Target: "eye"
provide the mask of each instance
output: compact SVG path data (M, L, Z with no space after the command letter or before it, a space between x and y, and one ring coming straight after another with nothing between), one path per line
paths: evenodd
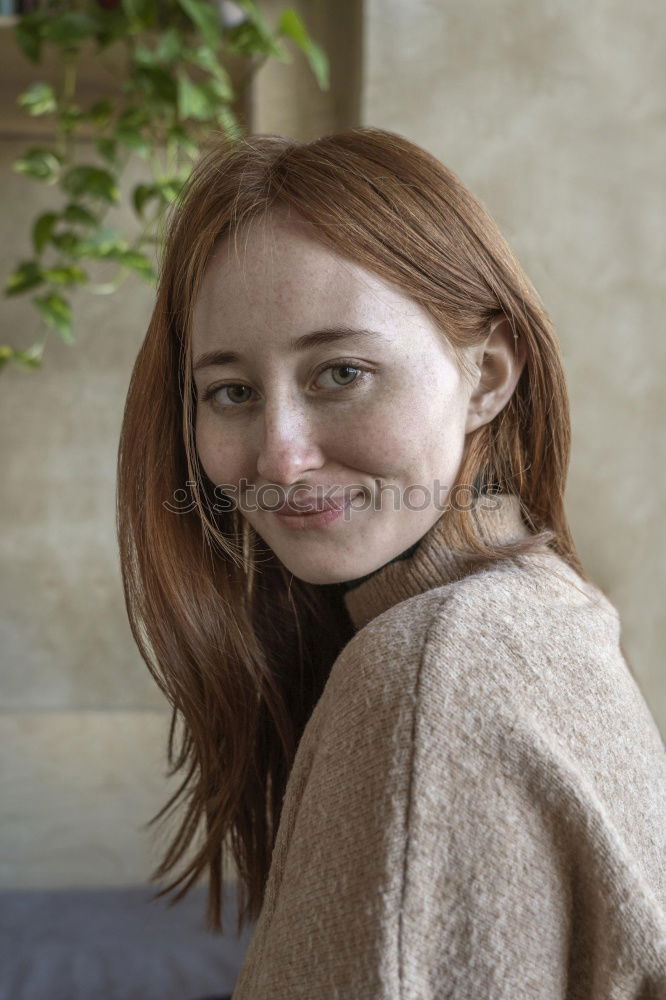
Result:
M330 371L334 386L340 388L351 387L365 380L363 376L369 374L368 369L363 368L352 362L341 361L333 365L328 365L319 370L318 377ZM339 378L334 375L333 373L339 373Z
M242 383L227 383L229 384L218 385L210 387L203 393L203 400L206 401L215 397L215 402L222 406L236 405L248 402L248 393L250 397L253 390L248 386ZM226 402L219 396L224 390L229 393Z

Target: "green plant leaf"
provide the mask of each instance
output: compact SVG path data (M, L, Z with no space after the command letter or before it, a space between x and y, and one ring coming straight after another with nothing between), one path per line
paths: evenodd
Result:
M58 292L52 291L46 296L33 298L33 301L47 325L56 330L64 341L73 344L71 308L67 300Z
M200 120L209 120L215 102L211 100L211 96L205 86L193 83L184 69L180 69L177 76L178 94L178 111L181 118L194 118Z
M80 240L80 251L79 256L97 259L116 259L129 248L127 240L116 230L104 227L100 227L99 229Z
M26 57L33 63L39 63L41 58L42 38L42 30L45 16L38 10L21 16L15 25L14 36L19 47Z
M25 351L14 351L14 360L23 366L32 369L42 367L42 358L44 346L43 342L37 342Z
M113 6L107 5L106 0L97 0L99 7L104 9L98 11L95 39L100 49L104 49L114 42L126 40L129 27L127 17L119 2Z
M141 99L144 103L148 101L149 108L152 103L161 109L165 105L172 109L177 103L177 91L172 71L159 66L141 67L136 70L134 81L137 88L141 93ZM149 110L148 118L153 117Z
M119 116L117 126L123 128L140 128L150 123L150 113L143 107L129 107Z
M208 87L209 91L215 95L220 102L229 103L233 100L233 92L228 83L219 77L215 77L209 82Z
M132 195L133 206L137 215L143 218L144 209L151 201L156 199L161 200L161 193L158 184L142 184L135 186Z
M149 67L155 65L157 59L154 50L143 44L139 44L132 50L131 57L136 65L142 67Z
M21 262L10 276L5 285L4 292L6 296L11 296L19 294L28 290L42 283L44 279L41 268L35 260Z
M68 51L76 50L82 41L95 36L98 30L98 20L90 13L73 9L65 10L55 14L50 13L44 24L42 32L43 38Z
M302 50L305 55L321 89L327 90L329 86L329 65L327 56L323 49L309 37L303 21L293 8L286 8L282 14L278 26L278 34L289 38Z
M33 369L41 366L41 362L44 346L43 342L37 342L28 349L24 351L19 351L7 345L0 346L0 370L10 361L16 363L21 366Z
M87 119L99 128L104 128L110 120L113 110L113 105L111 101L107 99L103 99L95 102L88 110L86 114Z
M147 158L150 154L152 150L151 144L147 138L143 136L139 129L129 128L119 128L116 132L116 137L118 142L135 152L143 158Z
M163 64L169 64L177 61L182 58L184 49L183 40L180 32L173 28L169 28L161 35L155 48L155 55L159 62Z
M179 5L191 21L199 30L205 42L214 49L218 47L221 36L221 27L220 18L216 6L206 0L178 0Z
M54 150L45 148L34 148L27 151L24 156L14 162L13 168L16 172L25 174L41 181L52 182L57 180L60 169L61 158Z
M69 222L89 227L98 225L98 220L95 215L83 206L71 201L65 208L62 214L62 218Z
M240 55L248 57L259 54L271 55L283 61L289 61L289 56L274 36L253 0L236 0L238 6L246 12L248 19L232 27L225 29L225 37L229 48Z
M242 135L242 129L236 117L228 106L223 106L218 112L218 121L228 138L235 140L239 139Z
M229 75L213 49L205 45L202 45L188 52L188 57L195 65L211 74L216 82L216 91L226 100L231 101L235 98Z
M160 192L165 201L169 203L174 202L178 197L185 182L185 178L180 178L174 177L169 179L159 182L159 186Z
M95 141L95 146L100 156L112 165L116 165L116 155L117 145L114 139L103 137Z
M305 49L310 41L306 28L302 20L296 11L292 8L287 8L282 12L278 26L278 33L287 36L298 45L301 49Z
M330 69L328 57L324 49L316 43L311 41L305 54L311 69L321 90L328 90L330 85Z
M70 168L65 174L62 180L62 186L65 191L75 197L84 195L113 204L117 203L119 199L119 190L114 175L102 168L86 165L79 165Z
M127 250L118 257L119 262L124 266L129 268L151 282L155 282L156 278L156 274L152 263L149 258L139 251L133 250Z
M182 59L184 52L183 40L179 31L174 28L168 28L157 40L156 45L152 48L142 44L136 46L133 53L134 62L139 66L152 67L156 65L169 65Z
M88 276L86 272L77 265L71 265L67 266L55 266L44 271L44 280L61 285L69 285L79 283L84 283L88 281Z
M66 132L72 132L80 122L87 117L84 111L79 107L72 104L62 110L58 116L61 127Z
M253 0L237 0L237 4L241 9L245 11L249 18L249 22L245 22L253 25L264 39L268 41L272 36L271 30L260 9Z
M35 82L17 98L17 103L32 116L37 116L54 112L57 107L57 102L55 92L50 84L43 82Z
M64 255L72 257L77 257L81 256L81 239L78 234L71 230L67 230L62 232L54 233L51 238L52 244L60 250Z
M174 124L168 130L168 141L177 147L183 149L187 155L193 158L199 156L199 148L183 126L179 124Z
M122 7L130 24L130 30L136 33L142 29L154 27L157 17L157 5L155 0L122 0Z
M36 220L33 226L32 233L32 240L35 251L38 255L41 254L44 248L51 238L59 218L58 214L53 212L48 212L40 215Z

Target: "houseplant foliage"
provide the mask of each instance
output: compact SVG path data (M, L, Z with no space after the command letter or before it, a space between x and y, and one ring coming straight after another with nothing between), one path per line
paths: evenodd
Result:
M19 18L14 36L24 55L38 66L49 49L55 51L61 71L59 86L37 80L18 99L27 115L49 117L53 126L54 142L29 147L13 166L29 180L53 187L53 206L35 218L31 226L32 256L19 261L5 283L5 296L29 294L42 319L42 338L25 351L0 344L0 368L10 362L29 368L40 367L46 337L51 329L67 342L74 342L71 293L78 285L103 294L114 294L130 275L155 282L154 260L166 214L187 178L206 136L222 131L231 138L242 135L242 126L234 111L258 68L269 58L290 61L289 44L303 51L321 89L328 88L328 60L292 7L282 10L276 27L270 28L254 0L214 3L209 0L48 0L38 9ZM110 97L86 105L79 99L79 73L82 59L103 59L112 52L116 73L110 75ZM130 191L133 224L131 235L108 224L107 213L121 202L121 176L134 156L144 160L146 177ZM241 67L240 80L233 87L228 66ZM93 281L88 270L106 275L104 281Z

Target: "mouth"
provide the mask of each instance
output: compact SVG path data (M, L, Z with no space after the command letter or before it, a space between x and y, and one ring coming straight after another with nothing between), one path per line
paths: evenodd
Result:
M350 500L354 498L353 496L342 496L334 498L330 498L320 504L299 505L286 503L278 512L283 516L307 516L319 514L328 511L342 511Z
M294 504L285 504L278 510L273 510L273 515L283 527L299 531L312 528L322 529L339 520L349 509L355 497L361 495L364 491L358 491L353 494L330 498L318 503L305 504L301 506Z
M319 515L328 512L341 512L349 506L350 501L363 494L364 490L357 490L352 493L348 491L333 497L316 498L312 496L303 502L291 501L287 500L279 507L272 506L264 507L260 503L260 509L286 517L303 517Z

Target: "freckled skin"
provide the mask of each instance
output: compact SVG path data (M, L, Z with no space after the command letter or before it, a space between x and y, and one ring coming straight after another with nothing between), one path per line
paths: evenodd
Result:
M374 571L413 544L442 516L442 507L460 466L466 433L481 422L468 413L473 386L459 370L443 335L425 311L395 286L317 243L298 220L278 215L245 228L236 240L221 242L207 268L195 306L192 336L192 358L216 349L241 353L246 360L223 366L209 366L195 373L197 392L196 443L202 465L213 483L238 484L242 478L258 486L305 484L314 498L315 488L364 486L372 497L377 495L377 481L397 486L401 493L412 483L429 488L431 501L424 510L396 509L390 496L380 509L353 510L325 527L289 531L275 514L261 509L243 514L293 575L318 585L352 579ZM291 355L285 347L290 340L311 331L343 325L380 331L382 340L360 336ZM350 378L344 364L371 369L356 386L335 383ZM248 386L252 391L249 402L247 390L223 390L222 383ZM203 402L203 395L208 387L218 387L214 398ZM308 503L306 491L298 493L297 502ZM422 506L423 491L415 492L415 503ZM434 481L442 484L438 497L433 496ZM326 364L344 366L321 371Z

